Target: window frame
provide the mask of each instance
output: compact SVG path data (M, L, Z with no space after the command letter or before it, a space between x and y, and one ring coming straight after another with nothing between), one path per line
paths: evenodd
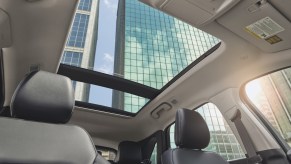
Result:
M246 85L250 82L254 80L258 79L267 75L280 71L290 68L291 68L291 66L286 66L288 67L284 67L273 70L255 77L251 79L244 83L243 84L240 88L239 94L243 103L244 103L249 110L256 118L265 128L271 135L276 141L286 154L289 150L291 150L291 145L290 147L281 135L280 135L267 119L262 112L261 112L247 95L246 89Z

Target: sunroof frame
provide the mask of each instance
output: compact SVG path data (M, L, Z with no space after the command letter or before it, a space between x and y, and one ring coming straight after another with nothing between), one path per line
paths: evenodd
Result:
M64 64L60 64L58 71L58 74L66 76L77 82L82 82L95 85L117 90L135 95L146 98L150 99L138 112L134 113L129 112L122 110L95 104L90 103L86 102L76 101L75 104L76 106L81 107L92 109L105 112L113 113L127 116L134 117L139 114L139 112L143 110L152 100L160 94L167 88L182 76L191 69L219 48L222 42L220 42L214 46L194 61L179 73L165 85L159 90L139 83L119 77L91 70Z

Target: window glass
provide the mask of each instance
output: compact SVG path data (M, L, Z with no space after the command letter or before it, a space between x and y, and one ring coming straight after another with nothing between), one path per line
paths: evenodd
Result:
M155 144L155 146L150 158L151 164L157 164L157 144Z
M75 100L104 106L109 107L111 107L115 109L119 109L127 112L136 113L140 110L139 109L143 107L143 106L150 100L145 98L131 94L119 91L112 89L94 85L81 82L77 82L73 81L73 86L75 90ZM89 90L93 88L97 89L104 94L100 95L96 93L92 96L89 96ZM127 100L123 101L121 100L120 97L123 97ZM114 95L123 95L119 97L117 97L111 96Z
M200 113L205 120L207 124L210 131L211 138L210 143L206 149L204 150L215 152L219 154L224 158L227 160L232 160L236 159L245 158L245 155L241 147L236 138L225 119L223 117L221 113L215 105L211 103L207 103L196 110ZM174 137L174 133L175 129L173 124L170 128L170 142L171 148L175 148L176 147Z
M78 10L83 11L90 11L92 3L92 0L80 0L78 7Z
M78 51L74 51L73 48L84 48L86 36L87 30L88 29L89 15L84 14L76 13L74 19L70 34L69 33L69 37L66 45L68 50L71 46L71 51L78 52L80 52L80 50Z
M171 16L157 10L136 0L107 0L103 1L97 0L80 0L75 14L73 20L72 26L69 33L61 62L65 64L92 70L127 79L159 90L189 65L221 41L219 39ZM120 103L125 105L121 109L133 108L135 112L137 105L141 109L144 104L145 99L141 101L131 101L136 98L115 92L108 91L104 93L97 87L90 87L89 90L80 90L76 89L77 94L91 97L88 99L94 99L95 95L111 94L111 97L115 97L121 101ZM82 97L81 100L87 100L87 97ZM134 102L134 104L128 104L128 102ZM74 84L78 87L78 82Z
M289 68L283 70L272 73L254 80L248 83L245 88L247 96L249 99L257 108L271 124L277 131L286 141L291 146L291 80L291 69Z

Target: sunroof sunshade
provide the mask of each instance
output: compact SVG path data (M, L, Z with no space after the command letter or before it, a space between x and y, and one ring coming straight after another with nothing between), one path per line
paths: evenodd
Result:
M156 89L160 89L164 86L184 69L207 51L220 42L220 40L175 18L150 7L136 0L108 0L106 4L101 0L99 6L95 1L81 0L82 8L78 7L63 55L62 63L101 72L133 81ZM85 96L84 101L89 99L93 96L103 96L94 94L99 91L90 86L85 93L76 87L76 94L80 94ZM138 102L132 101L131 107L125 105L123 110L130 108ZM120 101L128 101L126 96L122 95ZM116 96L114 92L108 91L112 97ZM139 108L144 104L138 103ZM99 13L99 22L97 17ZM96 31L99 27L99 33ZM91 11L95 9L98 11Z

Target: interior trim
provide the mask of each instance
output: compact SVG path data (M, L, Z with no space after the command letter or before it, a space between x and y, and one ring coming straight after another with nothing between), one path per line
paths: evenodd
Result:
M118 109L110 107L108 107L101 105L94 104L80 101L75 101L75 106L91 109L99 111L111 113L123 115L132 117L136 116L136 113L133 113Z
M1 108L0 110L1 112L4 104L5 98L5 87L4 74L4 70L3 55L3 51L1 48L0 53L0 88L1 86L0 91L0 104Z
M110 75L99 72L78 67L62 64L61 63L58 72L58 74L63 75L68 77L72 80L86 83L113 89L120 91L121 91L139 96L146 98L151 99L155 98L159 93L159 90L139 83L128 80L123 78Z

